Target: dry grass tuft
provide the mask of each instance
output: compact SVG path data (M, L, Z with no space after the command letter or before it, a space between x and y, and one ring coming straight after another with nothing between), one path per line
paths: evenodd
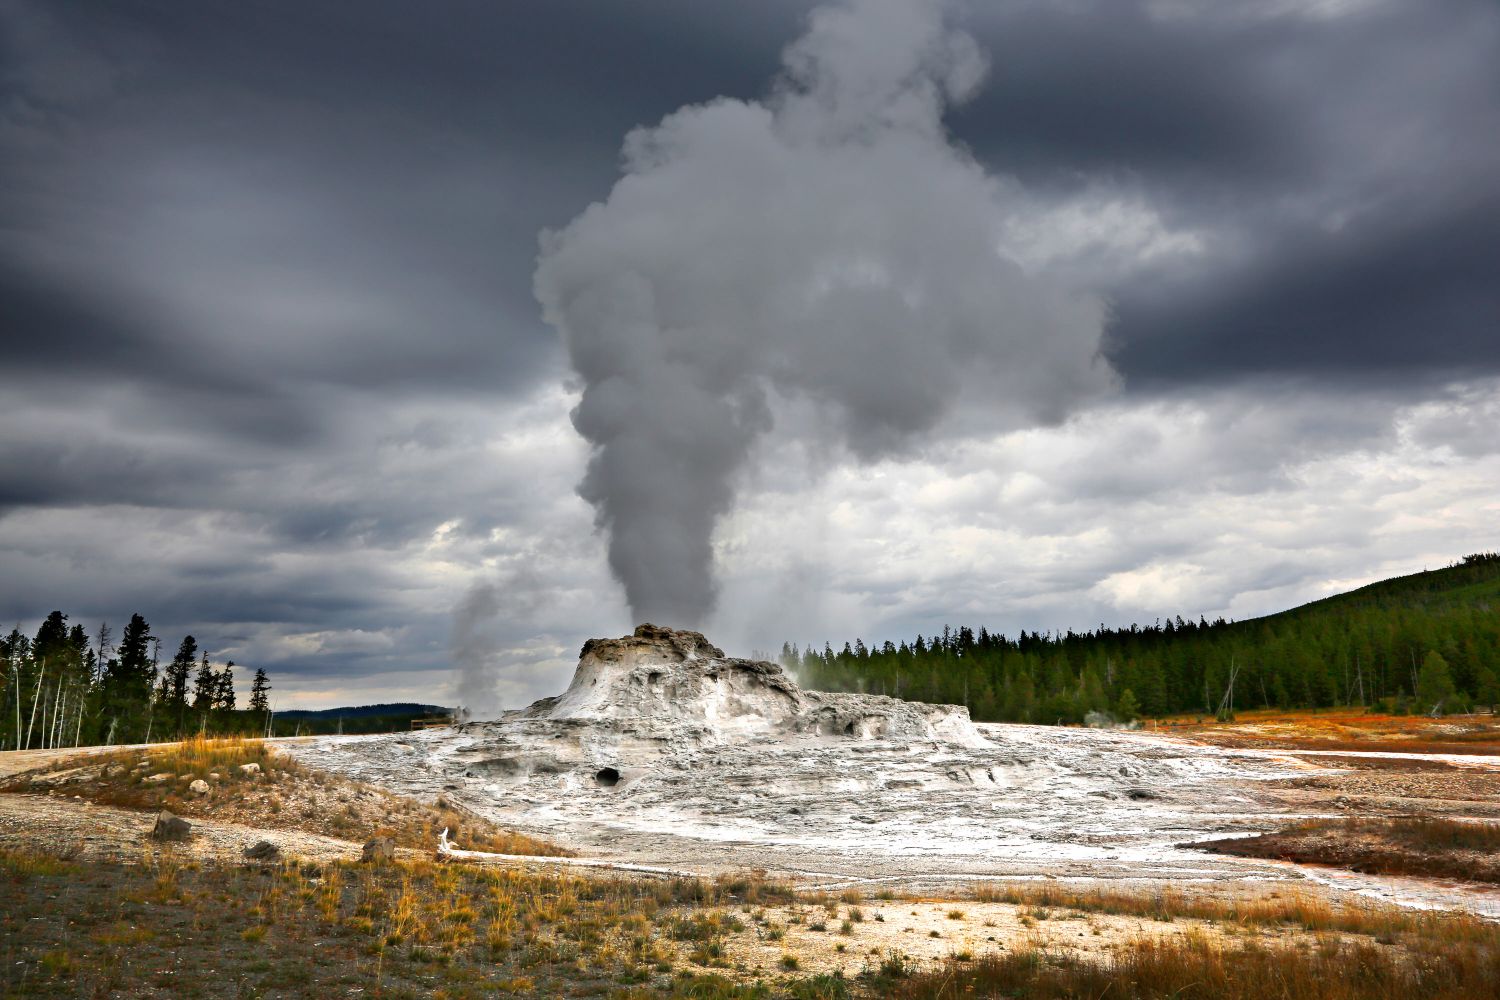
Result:
M1500 948L1500 926L1469 914L1408 910L1351 900L1335 904L1302 890L1260 897L1229 900L1189 895L1169 887L1152 892L1128 892L1105 890L1079 890L1049 885L1019 886L980 886L972 894L977 901L1006 903L1029 908L1029 914L1046 913L1046 908L1136 916L1164 922L1189 919L1249 927L1288 926L1316 932L1335 932L1385 938L1397 935L1415 936L1450 942L1485 942Z
M25 848L12 848L0 847L0 874L15 882L24 882L35 877L48 876L77 875L83 868L60 854Z
M450 840L464 849L499 854L534 856L570 856L574 853L549 842L505 829L466 810L462 810L443 800L439 800L432 807L393 815L388 824L376 832L392 837L399 845L421 848L434 848L443 829L448 829Z
M774 925L752 899L790 902L788 922L821 916L831 901L848 915L843 931L855 930L855 904L793 893L756 872L705 880L599 877L518 867L447 865L421 859L382 866L288 862L274 869L191 864L170 851L147 848L140 864L90 864L83 879L46 864L5 898L29 931L11 957L38 984L73 976L78 995L147 995L170 968L173 995L216 995L231 980L251 995L477 996L504 993L716 1000L766 1000L773 996L843 1000L852 994L914 998L1035 997L1328 1000L1447 1000L1500 994L1500 927L1472 918L1344 906L1301 895L1234 902L1163 892L1138 896L1040 886L990 889L977 894L1059 920L1080 909L1213 922L1126 942L1107 958L1076 959L1014 941L1015 953L984 956L960 949L936 966L919 965L897 953L872 950L859 981L816 973L804 923L791 933ZM740 968L733 957L739 935L778 943L760 970ZM965 914L956 904L943 903L942 913ZM1234 933L1235 923L1258 932ZM844 938L834 952L851 952Z
M303 769L293 758L277 753L266 741L238 736L218 737L198 736L188 740L151 749L144 755L153 772L191 773L201 778L211 773L220 773L221 779L229 781L241 780L244 776L239 769L243 764L258 764L264 773L298 773Z
M1370 942L1345 942L1324 934L1310 947L1287 944L1256 944L1227 948L1212 943L1204 934L1188 934L1173 938L1138 938L1106 960L1067 958L1031 948L964 961L953 959L936 969L879 982L880 994L907 1000L952 1000L976 996L1012 996L1045 1000L1105 996L1127 1000L1168 997L1231 1000L1464 1000L1500 995L1500 950L1468 944L1432 945L1418 952L1399 951Z

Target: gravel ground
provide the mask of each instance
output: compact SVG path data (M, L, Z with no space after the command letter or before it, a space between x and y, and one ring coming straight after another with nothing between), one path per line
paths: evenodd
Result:
M148 837L155 820L155 813L97 805L84 800L58 796L9 794L0 796L0 844L9 846L36 845L76 856L80 861L139 861L154 844ZM265 838L273 841L287 854L314 861L360 858L362 844L295 830L262 828L224 821L194 819L192 841L176 847L184 856L202 859L242 861L244 849Z

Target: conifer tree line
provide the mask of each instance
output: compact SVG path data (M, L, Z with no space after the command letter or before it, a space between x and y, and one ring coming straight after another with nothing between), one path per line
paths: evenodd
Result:
M264 670L255 670L248 707L238 708L232 659L217 667L191 634L182 639L173 658L161 664L159 642L142 616L133 613L115 645L112 628L103 622L92 635L80 624L68 625L68 616L56 610L45 618L34 637L24 635L18 626L0 641L0 749L34 749L174 740L201 733L258 735L266 731L271 720L269 680Z
M1500 705L1500 555L1480 552L1443 569L1389 580L1272 616L1240 622L1177 617L1146 626L1059 633L1022 632L1014 638L980 629L944 627L942 634L870 649L859 639L837 651L826 643L822 651L784 643L781 660L807 688L887 694L911 700L967 706L975 720L1075 725L1104 715L1121 721L1186 713L1231 717L1236 708L1309 708L1364 705L1387 711L1444 714Z

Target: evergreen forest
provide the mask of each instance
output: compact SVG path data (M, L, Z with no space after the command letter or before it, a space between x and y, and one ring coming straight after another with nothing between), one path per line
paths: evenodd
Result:
M68 625L68 616L57 610L48 615L32 638L15 628L0 641L0 749L33 749L171 740L201 733L262 735L271 724L268 677L263 669L254 671L248 706L238 708L232 660L217 667L192 636L184 637L169 660L162 662L160 644L141 614L132 615L115 645L112 629L104 623L91 635L81 624Z
M1479 553L1441 569L1386 580L1270 616L1242 621L1170 618L1152 624L1057 634L1021 631L1016 637L966 627L945 627L941 634L872 648L858 639L837 651L783 645L781 660L807 688L836 691L859 691L968 707L975 720L1063 724L1133 720L1186 713L1231 717L1236 708L1313 708L1360 705L1397 713L1446 714L1500 704L1500 553Z

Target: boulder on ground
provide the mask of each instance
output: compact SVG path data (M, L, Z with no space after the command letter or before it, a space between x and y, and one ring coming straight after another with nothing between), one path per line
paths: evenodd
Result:
M267 840L261 840L244 850L245 857L254 860L269 862L279 862L282 857L281 849L275 844Z
M222 776L219 772L210 772L208 775L208 780L215 783L220 781Z
M210 785L203 779L199 778L192 781L188 787L189 792L196 795L206 795L210 793Z
M396 852L396 845L392 838L385 836L377 836L364 843L361 861L372 863L382 863L394 860Z
M262 769L260 764L256 762L251 762L239 766L239 771L244 775L248 777L252 777L260 773Z
M174 775L164 772L151 775L144 778L143 781L146 784L161 784L173 779Z
M191 834L191 824L186 820L166 810L162 810L157 817L150 836L154 839L165 841L185 841L189 839Z

